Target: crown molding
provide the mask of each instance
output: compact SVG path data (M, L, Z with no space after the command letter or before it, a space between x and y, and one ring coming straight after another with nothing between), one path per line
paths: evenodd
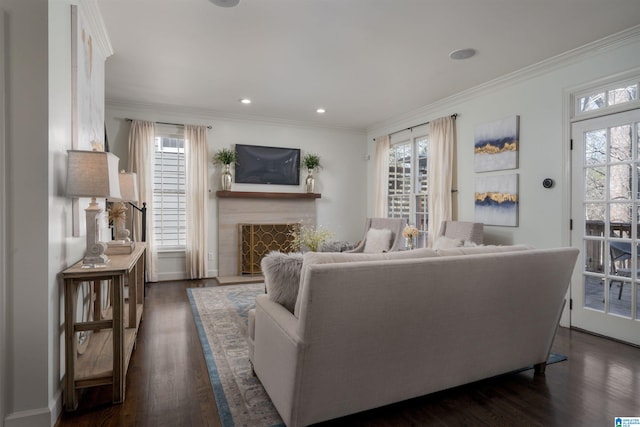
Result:
M90 30L97 48L105 59L114 54L114 52L109 38L108 33L98 6L97 0L79 0L77 4L83 20Z
M130 109L140 113L140 116L153 117L157 117L159 114L170 117L177 117L192 121L197 118L202 121L211 120L221 120L235 122L247 122L258 123L268 125L282 125L303 128L315 128L325 130L331 130L366 136L365 128L356 128L344 126L335 126L321 125L316 123L284 119L264 116L240 114L229 113L208 109L153 103L133 102L126 100L115 98L106 98L105 103L107 108L122 109Z
M431 104L391 118L367 127L367 135L379 135L410 127L414 124L433 118L436 113L442 115L442 111L454 108L462 102L481 95L536 77L540 76L590 57L594 57L608 51L614 50L631 43L637 42L640 37L640 24L607 37L571 50L555 56L463 91L442 99ZM451 110L451 114L456 112Z

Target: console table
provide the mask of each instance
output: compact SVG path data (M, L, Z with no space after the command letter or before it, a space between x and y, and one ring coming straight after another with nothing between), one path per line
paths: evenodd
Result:
M103 266L91 267L84 266L81 261L63 271L65 314L65 364L66 368L64 401L65 409L71 412L77 408L77 390L83 388L111 384L113 388L112 403L120 403L124 401L127 368L133 351L139 325L142 317L144 298L144 255L147 243L137 242L131 254L112 255L109 263ZM89 289L87 301L89 305L87 318L77 319L77 313L79 289L81 284L87 284ZM85 334L84 339L88 340L80 355L78 351L78 333ZM108 284L109 291L103 295L103 280ZM125 302L125 282L128 289L128 297Z

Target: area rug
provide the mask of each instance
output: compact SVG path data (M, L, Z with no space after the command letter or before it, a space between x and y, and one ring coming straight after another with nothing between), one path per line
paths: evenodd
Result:
M285 426L258 379L252 375L248 357L247 333L248 311L255 306L255 296L265 292L264 283L222 286L203 288L191 288L187 290L208 370L221 421L222 427L262 427ZM551 364L567 360L563 355L551 353L547 363ZM528 366L510 373L522 372L534 367Z
M252 375L248 357L247 333L248 311L255 306L255 296L265 292L264 284L243 284L204 288L191 288L187 290L208 370L221 421L223 427L260 427L285 426L257 377Z

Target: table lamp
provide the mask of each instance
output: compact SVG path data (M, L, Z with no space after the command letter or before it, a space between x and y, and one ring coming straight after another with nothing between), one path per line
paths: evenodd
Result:
M96 198L103 198L120 199L120 193L118 168L119 158L111 153L99 151L68 150L67 181L67 188L66 193L68 197L91 197L90 205L85 209L86 215L86 252L82 264L94 266L107 263L109 259L105 253L106 245L99 240L98 216L102 211L97 202Z
M113 219L115 227L115 240L108 243L107 254L125 253L131 253L135 244L130 240L130 231L126 228L126 214L128 210L128 204L138 203L137 178L135 173L126 173L123 169L119 174L119 182L121 195L120 199L110 200L115 202L111 210L111 216Z

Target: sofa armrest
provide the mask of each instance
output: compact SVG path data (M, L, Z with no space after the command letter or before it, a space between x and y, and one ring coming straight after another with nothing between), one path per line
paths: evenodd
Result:
M256 295L256 324L258 321L258 312L261 311L262 313L260 317L265 317L268 322L279 329L284 335L293 345L297 345L300 340L299 335L297 330L298 326L298 319L288 310L282 305L271 300L268 295L264 294Z
M253 357L252 361L255 372L285 422L290 425L293 412L297 407L296 384L300 358L303 350L303 344L298 333L298 320L294 315L281 305L270 300L267 295L257 295L256 300L255 333Z

